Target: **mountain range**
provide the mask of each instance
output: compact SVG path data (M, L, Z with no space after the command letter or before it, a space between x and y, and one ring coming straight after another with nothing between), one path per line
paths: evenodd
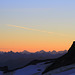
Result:
M27 65L24 65L24 66L9 70L10 69L6 66L4 67L0 67L0 70L3 71L4 71L4 75L12 75L10 74L15 75L61 75L59 74L64 75L69 75L69 73L70 73L75 75L75 41L73 43L67 52L65 50L64 52L66 52L66 53L61 56L57 58L50 59L38 60L38 59L30 61ZM45 55L43 54L48 53L43 50L42 50L40 51L39 51L35 53L34 52L34 57L36 54ZM25 51L24 50L25 54L29 55L30 54L30 57L32 55L33 57L33 53L29 53L30 52ZM55 49L53 52L53 55L57 54L56 53ZM60 73L60 72L64 72L65 73ZM55 73L57 74L52 74ZM74 73L72 73L73 71ZM10 52L9 53L10 55Z

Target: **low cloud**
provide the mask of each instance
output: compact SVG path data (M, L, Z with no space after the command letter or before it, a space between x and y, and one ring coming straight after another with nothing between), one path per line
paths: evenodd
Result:
M9 25L7 26L15 27L27 30L36 31L42 32L46 33L44 32L49 33L50 33L50 34L54 32L43 31L45 30L34 29L26 27L19 26L13 25Z
M32 27L39 27L41 25L25 25L23 26Z
M59 36L64 36L62 37L66 36L67 36L67 35L59 33L51 32L43 30L35 29L30 28L26 27L19 26L13 25L7 25L9 26L19 28L27 30L36 31L44 33L53 34Z

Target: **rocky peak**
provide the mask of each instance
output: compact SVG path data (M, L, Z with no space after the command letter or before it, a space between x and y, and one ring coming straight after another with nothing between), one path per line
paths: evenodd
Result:
M75 54L75 40L68 51L68 53L73 54Z
M55 61L54 62L53 64L46 68L44 72L41 74L43 74L54 69L65 66L72 64L74 64L75 62L75 40L66 54L60 57Z

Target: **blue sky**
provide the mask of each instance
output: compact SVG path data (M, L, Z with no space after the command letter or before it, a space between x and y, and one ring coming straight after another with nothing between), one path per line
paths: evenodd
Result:
M40 25L42 29L43 28L47 30L50 30L50 26L51 28L52 32L54 28L57 31L61 29L61 26L63 30L63 27L66 31L65 27L66 29L67 25L70 29L71 27L73 28L75 27L74 23L75 25L74 19L75 21L75 14L74 16L75 10L74 11L75 7L75 1L73 0L1 0L0 3L0 18L1 22L0 23L3 24L2 26L5 26L3 25L5 24L9 24L23 26L23 25L30 26ZM37 28L38 30L38 27ZM57 28L58 27L60 28Z
M13 1L9 0L1 0L0 3L1 8L58 8L56 7L60 8L61 6L61 8L72 7L73 8L74 7L74 3L75 1L73 0L11 0Z

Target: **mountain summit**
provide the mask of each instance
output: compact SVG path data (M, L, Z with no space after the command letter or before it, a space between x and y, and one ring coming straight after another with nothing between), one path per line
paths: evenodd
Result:
M53 64L46 68L44 72L42 74L46 73L47 72L55 69L61 67L69 65L75 63L75 40L72 45L66 54L58 58L57 59Z
M72 45L68 51L68 53L73 54L75 54L75 40Z

